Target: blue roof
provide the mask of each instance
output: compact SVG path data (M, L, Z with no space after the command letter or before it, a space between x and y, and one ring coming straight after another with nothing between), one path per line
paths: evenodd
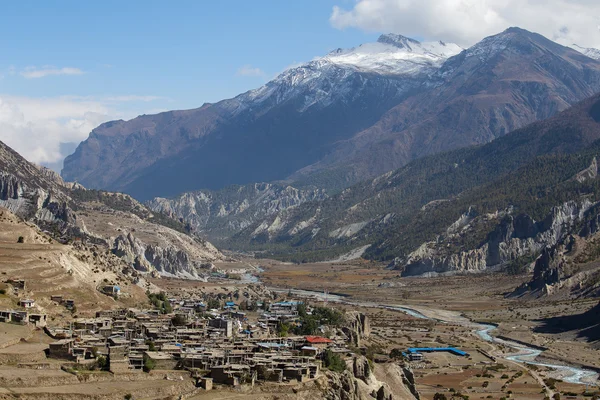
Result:
M456 355L463 356L468 356L469 354L459 349L452 347L425 347L421 348L408 348L408 352L410 353L429 352L449 352Z
M230 301L231 302L226 302L225 305L228 306L235 306L235 303Z

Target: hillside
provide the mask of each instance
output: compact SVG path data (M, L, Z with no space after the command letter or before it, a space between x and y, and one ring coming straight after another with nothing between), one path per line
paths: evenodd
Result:
M36 225L57 241L64 244L81 243L86 246L93 245L119 256L125 263L139 272L200 278L204 264L223 258L218 250L201 238L191 235L185 225L162 214L153 212L129 196L123 194L88 190L77 184L65 183L56 173L29 163L14 151L0 142L0 205L19 217Z
M240 186L231 186L218 191L211 191L207 190L185 193L172 199L162 198L156 198L151 201L146 202L147 207L156 212L170 216L177 220L181 219L190 225L194 229L210 235L211 240L216 242L227 239L236 233L257 221L287 209L296 207L306 202L324 200L327 196L324 190L307 188L299 189L284 185L264 183L259 183Z
M26 289L20 292L18 297L36 299L37 307L46 312L51 312L58 320L71 317L69 310L55 302L50 301L50 295L58 295L74 300L79 313L86 315L93 315L95 310L110 309L126 306L131 307L146 303L144 280L137 276L136 271L118 257L107 251L101 251L96 245L85 245L79 242L68 245L57 242L49 235L43 232L36 226L23 220L4 208L0 208L0 269L5 276L0 282L0 287L6 290L7 296L0 295L0 308L16 309L14 287L10 284L4 283L8 277L14 280L26 280ZM101 287L108 284L114 284L122 286L122 297L115 299L100 292ZM139 286L134 284L137 279ZM20 237L23 243L18 243Z
M353 49L339 49L303 65L289 69L262 87L214 104L206 104L198 109L141 116L130 121L113 121L95 128L72 156L67 157L62 174L65 180L78 182L89 188L123 191L140 200L172 196L201 189L217 190L231 185L284 180L295 187L310 186L337 190L397 168L416 158L461 147L485 143L534 121L549 117L600 90L600 62L570 48L561 46L539 35L515 27L486 39L466 50L447 43L423 43L397 35L382 35L376 43L368 43Z
M398 170L347 189L323 201L306 203L257 222L231 238L229 247L266 250L268 254L297 261L333 258L345 252L370 245L363 256L370 259L394 261L393 266L402 269L404 274L471 270L475 271L533 260L545 246L554 244L594 217L598 200L597 157L600 150L600 96L597 95L547 120L535 123L504 136L486 145L457 150L417 160Z

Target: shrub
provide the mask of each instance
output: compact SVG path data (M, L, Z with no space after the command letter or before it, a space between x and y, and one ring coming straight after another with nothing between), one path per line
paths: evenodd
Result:
M334 353L329 349L327 349L324 354L323 360L325 367L332 371L337 372L341 372L346 369L346 365L342 358L338 354Z
M155 361L145 355L144 356L144 366L143 368L145 372L149 372L154 369L156 365Z
M24 238L23 236L19 236L17 242L18 243L24 243Z
M182 326L186 325L187 321L187 319L184 315L178 314L171 319L173 325L178 326Z
M391 350L390 355L391 358L401 358L402 356L402 350L397 348L395 348Z
M103 356L99 356L97 359L96 364L97 368L101 370L108 370L109 367L107 358Z

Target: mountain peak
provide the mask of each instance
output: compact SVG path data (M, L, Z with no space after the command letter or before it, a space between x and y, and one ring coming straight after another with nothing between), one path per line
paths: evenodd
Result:
M531 32L519 27L510 27L501 33L499 35L511 33L514 34L530 34Z
M379 37L377 41L379 43L392 45L399 48L403 49L412 50L412 47L418 46L422 43L414 39L406 37L402 35L398 34L388 33L390 34L384 34Z
M476 56L482 61L488 60L494 56L507 51L522 54L520 55L537 54L541 49L545 49L557 55L566 55L569 50L563 46L546 38L540 34L534 33L518 27L511 27L500 33L487 37L482 40L467 50L467 57Z

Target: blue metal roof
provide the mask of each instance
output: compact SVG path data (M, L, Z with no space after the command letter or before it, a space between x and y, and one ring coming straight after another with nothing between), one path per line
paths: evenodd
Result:
M228 302L226 302L225 305L228 306L235 306L235 303L230 301Z
M469 354L459 349L452 347L425 347L421 348L408 348L407 352L411 353L428 352L449 352L456 355L463 356L468 356Z

